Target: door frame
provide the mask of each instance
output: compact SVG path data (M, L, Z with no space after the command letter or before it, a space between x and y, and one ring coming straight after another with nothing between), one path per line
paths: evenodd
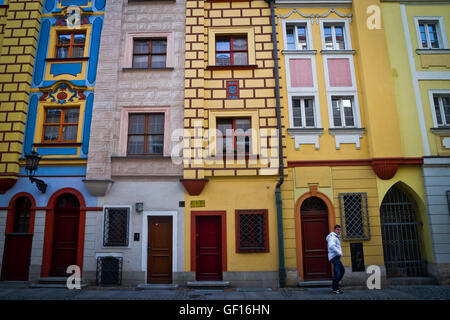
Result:
M220 216L221 220L221 238L222 268L222 272L227 272L227 252L226 229L226 211L191 211L191 258L190 256L191 262L191 272L196 272L196 253L197 255L196 248L196 218L200 216Z
M13 233L14 229L15 217L15 213L16 209L15 204L16 200L22 197L26 197L31 201L30 214L30 218L29 231L28 231L31 235L32 241L30 253L30 262L28 266L28 274L27 278L29 278L29 268L31 264L32 247L33 243L36 211L36 203L34 197L30 194L26 192L21 192L14 195L10 200L7 212L4 242L2 263L0 271L1 273L1 280L3 281L5 276L4 274L6 266L5 259L6 256L7 242L8 241L7 236L9 233Z
M295 205L295 218L296 240L297 266L297 273L300 278L304 280L303 254L303 240L302 236L301 213L301 206L303 202L307 199L311 197L315 197L319 198L324 201L327 207L328 213L328 219L329 231L331 232L336 224L336 219L335 212L333 204L330 199L326 195L322 193L317 191L318 186L310 186L310 191L302 195L297 201Z
M55 207L57 199L64 194L71 194L77 198L80 204L80 210L78 234L77 255L76 263L82 273L83 268L84 248L85 236L86 214L87 209L83 195L78 190L71 188L64 188L57 191L50 197L46 210L43 253L42 260L41 277L49 277L51 273L51 268L53 248L54 223L55 217Z
M178 258L177 260L178 252L178 211L144 211L142 215L142 236L141 240L142 244L142 251L141 255L142 259L141 269L145 274L144 282L147 283L147 279L148 267L147 269L148 253L147 249L148 241L148 217L153 216L172 216L172 273L177 272L177 268ZM172 276L172 282L173 280L173 274Z

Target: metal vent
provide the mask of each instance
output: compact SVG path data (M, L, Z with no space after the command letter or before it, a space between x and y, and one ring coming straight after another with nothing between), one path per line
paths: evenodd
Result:
M97 285L100 286L117 285L121 285L122 277L122 271L123 257L118 257L107 256L103 257L97 257Z

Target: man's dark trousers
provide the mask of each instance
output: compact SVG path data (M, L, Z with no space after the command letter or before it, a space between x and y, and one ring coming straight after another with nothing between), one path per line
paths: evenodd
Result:
M343 277L345 273L345 269L341 261L340 260L340 256L335 256L331 261L331 262L333 265L333 267L334 275L332 283L332 288L334 291L339 290L339 283Z

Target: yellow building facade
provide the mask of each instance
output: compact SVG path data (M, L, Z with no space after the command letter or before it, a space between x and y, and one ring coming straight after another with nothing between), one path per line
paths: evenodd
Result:
M345 284L364 284L368 276L366 270L369 265L379 265L383 281L387 278L427 276L427 263L433 262L422 170L423 160L419 152L414 152L402 131L405 120L400 112L392 61L388 48L387 29L382 23L381 4L378 0L346 1L330 1L319 4L278 0L276 12L282 94L283 132L288 169L283 186L283 205L284 251L289 284L306 281L331 279L332 271L327 257L326 236L337 223L343 227L341 241L343 252L342 262L346 268ZM394 245L398 241L403 247ZM410 240L413 245L405 244Z

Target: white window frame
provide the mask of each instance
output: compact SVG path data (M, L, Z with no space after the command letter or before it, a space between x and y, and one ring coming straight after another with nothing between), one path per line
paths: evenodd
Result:
M433 123L434 128L446 128L450 127L450 123L441 125L438 124L435 110L434 99L435 96L446 95L450 95L450 90L429 90L429 94L430 106ZM441 117L442 117L443 109L442 105L440 102ZM442 119L445 124L445 113Z
M321 121L319 103L319 97L317 92L310 94L305 94L289 93L288 96L289 102L288 100L289 112L289 120L290 128L295 129L310 129L321 128ZM309 98L313 100L314 124L315 125L311 127L306 125L304 113L304 107L301 109L303 110L302 115L302 126L295 126L294 123L293 100L294 99L299 99L303 100Z
M331 114L331 118L332 128L347 128L351 129L356 128L360 128L360 125L358 119L356 106L355 99L354 95L331 95L330 98ZM354 126L350 126L346 125L345 120L345 116L344 109L341 104L340 113L342 126L335 126L334 122L333 107L332 103L333 99L337 99L335 98L339 98L340 100L344 98L350 98L352 101L352 109Z
M338 54L334 55L330 54L326 54L328 55L323 55L324 68L326 85L327 93L328 91L337 92L341 91L346 92L351 91L356 92L357 90L356 75L355 68L354 59L352 54ZM331 87L330 84L330 78L328 64L328 59L349 59L350 70L352 85L351 87Z
M294 92L301 93L304 95L312 94L318 91L318 81L317 76L316 59L314 54L299 54L294 53L285 55L286 71L286 76L287 86L288 92ZM313 87L292 87L291 84L290 61L290 59L311 59L311 69L313 80Z
M101 248L104 249L110 250L119 249L124 249L131 248L132 238L131 226L132 224L132 206L128 205L104 205L103 208L102 226L101 241ZM128 246L106 246L104 245L105 227L106 209L108 208L124 208L128 209Z
M343 33L344 37L345 49L343 50L352 50L352 46L350 34L349 23L347 20L343 19L324 19L320 21L320 25L322 44L322 50L329 51L342 51L342 49L336 49L336 38L334 28L332 28L333 48L334 49L327 49L325 43L325 32L324 34L325 25L330 25L334 26L339 25L343 26Z
M287 38L287 28L291 26L295 27L294 28L294 32L296 51L305 51L314 50L313 40L311 28L311 21L306 19L298 19L294 20L283 20L282 29L283 27L284 43L284 50L291 50L293 49L288 49ZM299 47L297 31L297 26L304 26L306 27L307 49L300 49Z
M446 33L445 24L442 16L415 16L414 19L416 29L418 45L418 49L429 50L448 49L448 43ZM429 40L428 30L426 30L427 39L427 43L429 47L426 48L422 46L422 40L420 32L420 22L428 23L432 23L436 25L436 30L438 38L439 44L439 48L431 48L431 44Z

